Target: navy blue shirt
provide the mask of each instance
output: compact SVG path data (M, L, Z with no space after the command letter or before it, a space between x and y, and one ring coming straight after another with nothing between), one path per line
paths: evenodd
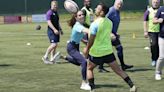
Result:
M112 7L110 7L108 12L106 16L107 17L111 20L113 24L112 33L116 35L117 35L117 33L120 21L120 11L116 10L113 5Z
M163 6L159 8L155 16L157 18L163 18L164 19L164 6ZM164 38L164 21L161 23L160 24L160 29L159 36L163 38Z
M50 9L49 11L48 9L46 16L47 20L50 20L55 28L59 31L60 30L59 21L59 17L57 11L54 11ZM47 27L50 28L52 30L49 26Z

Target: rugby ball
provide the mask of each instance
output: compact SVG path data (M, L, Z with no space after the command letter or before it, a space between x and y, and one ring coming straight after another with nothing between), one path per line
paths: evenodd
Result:
M38 24L36 27L36 30L40 30L41 28L40 24L39 26Z
M73 1L71 0L65 0L64 5L65 9L70 13L76 13L79 9L78 5Z

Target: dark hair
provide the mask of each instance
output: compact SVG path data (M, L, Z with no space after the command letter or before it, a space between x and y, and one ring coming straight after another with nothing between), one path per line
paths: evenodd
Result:
M71 27L73 27L73 26L76 22L75 16L76 17L77 17L77 13L75 13L71 16L73 17L68 21L68 25Z
M102 6L102 10L104 13L104 17L108 12L109 8L102 2L101 2L97 5L101 5Z

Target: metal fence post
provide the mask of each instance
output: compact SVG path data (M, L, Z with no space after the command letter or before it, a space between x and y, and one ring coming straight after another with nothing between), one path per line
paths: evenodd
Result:
M25 10L25 17L26 23L28 23L28 19L27 10L27 0L24 0L24 2L25 8L24 6Z

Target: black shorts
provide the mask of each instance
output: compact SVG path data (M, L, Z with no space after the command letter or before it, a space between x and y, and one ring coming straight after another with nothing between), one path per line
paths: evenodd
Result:
M113 53L105 56L99 57L94 57L89 55L89 60L95 64L98 65L100 65L104 63L111 63L115 61L116 59Z

